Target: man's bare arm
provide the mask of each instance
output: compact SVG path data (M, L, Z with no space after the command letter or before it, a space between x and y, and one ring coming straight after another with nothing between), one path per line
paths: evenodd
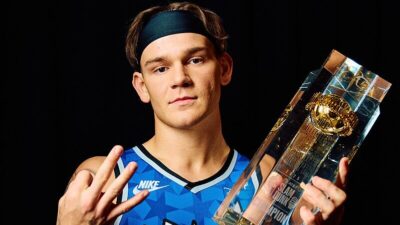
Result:
M115 204L115 200L136 170L137 164L133 162L128 164L120 176L114 178L113 170L117 162L123 151L122 146L115 146L111 151L107 157L95 157L87 160L81 164L71 178L67 189L64 195L60 198L59 202L57 220L57 225L90 225L111 224L115 218L138 204L146 198L148 191L143 191L132 198L119 204Z

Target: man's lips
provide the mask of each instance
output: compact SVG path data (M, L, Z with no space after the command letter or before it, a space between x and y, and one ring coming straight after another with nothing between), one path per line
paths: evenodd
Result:
M177 98L169 102L169 104L172 104L177 102L181 102L187 100L194 100L198 98L196 97L189 96L185 96L183 97Z

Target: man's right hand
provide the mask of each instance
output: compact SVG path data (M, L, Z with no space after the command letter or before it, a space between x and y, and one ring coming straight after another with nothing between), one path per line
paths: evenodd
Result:
M137 205L146 198L149 193L147 190L141 192L130 199L119 204L115 204L113 201L121 192L137 168L137 164L133 162L128 164L120 176L115 179L106 188L106 185L112 175L117 162L123 151L122 146L115 146L111 151L99 168L96 174L86 169L78 171L75 177L69 185L67 190L64 195L60 198L58 206L57 225L91 225L110 224L114 221L116 217Z

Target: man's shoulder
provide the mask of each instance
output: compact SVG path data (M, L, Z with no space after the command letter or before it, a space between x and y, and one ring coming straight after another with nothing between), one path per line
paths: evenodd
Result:
M94 156L85 160L80 164L76 170L76 172L80 172L78 171L85 169L90 171L94 173L96 173L99 168L103 163L106 158L106 156ZM121 158L124 158L133 154L135 154L133 150L138 147L136 146L132 148L128 148L124 150L121 156Z
M240 161L245 162L249 162L250 160L248 156L235 149L234 148L234 152L236 152L237 156L237 160Z
M93 173L95 174L106 158L106 156L95 156L90 158L89 158L85 160L80 164L76 170L76 172L78 172L82 170L88 170Z

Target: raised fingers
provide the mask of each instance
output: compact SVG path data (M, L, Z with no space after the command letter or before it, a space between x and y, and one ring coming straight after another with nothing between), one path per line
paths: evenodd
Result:
M126 212L141 202L148 196L149 192L148 190L144 190L142 191L133 197L126 201L121 203L111 210L111 211L107 217L107 221L113 219L121 214Z
M90 187L88 189L90 198L92 199L96 199L100 196L101 192L102 189L107 182L110 177L117 162L123 151L123 148L120 146L115 146L108 155L104 161L99 168Z
M137 165L134 161L128 164L128 165L124 170L120 176L115 180L113 182L99 201L96 211L97 214L103 214L108 207L121 191L137 169Z

